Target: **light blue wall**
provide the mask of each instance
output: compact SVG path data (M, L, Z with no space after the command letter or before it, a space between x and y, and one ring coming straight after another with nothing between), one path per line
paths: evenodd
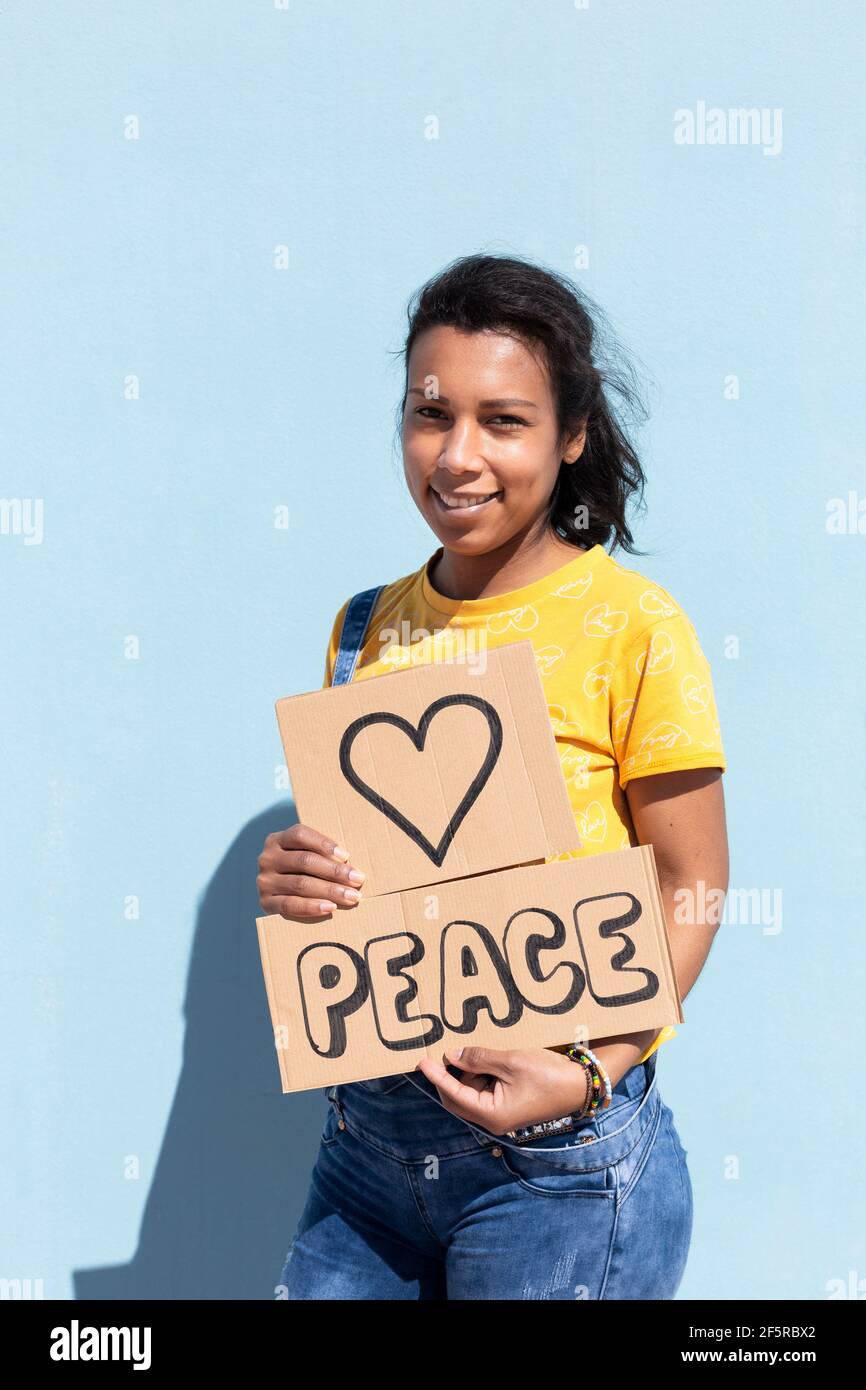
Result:
M42 1279L45 1296L271 1298L306 1183L325 1103L321 1093L281 1096L254 933L256 857L266 833L294 819L280 786L274 699L318 686L331 619L350 592L413 571L437 546L405 493L392 436L406 298L454 255L480 250L526 255L573 275L599 300L646 370L654 414L641 442L651 482L637 541L652 554L628 562L669 587L693 618L713 667L726 747L733 888L783 892L782 931L755 922L724 927L659 1072L694 1174L697 1223L682 1298L825 1298L834 1280L863 1277L863 1125L855 1101L862 1072L864 752L863 535L827 533L827 500L866 490L863 473L863 28L859 0L817 6L774 3L462 3L133 3L59 7L35 1L2 7L2 497L43 500L42 543L0 534L4 641L2 1278ZM782 148L675 144L674 111L699 104L782 110ZM755 1070L747 1086L736 1077L738 1047ZM589 269L573 269L579 245L589 247ZM274 268L277 246L289 246L288 270ZM288 530L273 527L278 506L289 507Z

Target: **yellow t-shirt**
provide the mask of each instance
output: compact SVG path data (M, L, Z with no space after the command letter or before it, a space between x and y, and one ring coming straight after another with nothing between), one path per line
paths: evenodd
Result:
M710 668L690 619L667 590L636 571L622 566L598 544L576 555L546 577L500 596L455 600L436 591L427 575L441 548L418 570L385 586L376 603L352 679L365 679L426 662L457 659L478 660L485 650L526 638L533 646L582 848L551 857L565 859L618 850L638 843L624 790L629 780L662 771L706 767L726 768ZM335 617L327 655L324 686L330 683L348 598ZM665 1026L639 1059L641 1063L677 1030Z

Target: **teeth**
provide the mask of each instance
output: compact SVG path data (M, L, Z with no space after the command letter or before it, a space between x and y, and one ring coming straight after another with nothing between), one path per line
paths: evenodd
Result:
M454 508L462 508L475 506L479 505L496 497L499 493L495 492L489 494L477 496L470 496L454 494L436 493L446 506Z

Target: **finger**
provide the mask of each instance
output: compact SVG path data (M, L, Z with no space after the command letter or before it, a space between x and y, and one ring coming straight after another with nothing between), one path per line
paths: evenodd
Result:
M479 1092L490 1089L497 1084L497 1079L493 1078L488 1075L482 1075L472 1076L467 1073L460 1078L463 1084Z
M505 1079L513 1074L510 1052L473 1046L461 1049L447 1050L445 1054L447 1061L461 1070L473 1074L486 1074Z
M280 847L289 850L305 849L314 851L329 860L340 862L348 862L350 853L331 838L301 823L296 823L286 829L276 833L276 840Z
M360 890L351 885L345 885L304 874L285 873L271 873L267 878L267 887L272 897L294 896L328 900L339 905L356 904L360 899Z
M307 849L284 850L279 848L271 852L269 861L272 869L279 873L293 874L302 874L322 880L349 883L357 887L362 885L366 877L364 872L347 863L340 863L327 858L315 851Z
M333 902L302 897L269 896L262 899L262 908L265 913L279 915L289 920L307 922L320 919L333 912L336 905Z
M418 1068L437 1089L441 1098L447 1107L460 1117L484 1125L495 1117L494 1098L494 1091L489 1089L478 1091L474 1087L454 1078L440 1062L425 1058L418 1062Z

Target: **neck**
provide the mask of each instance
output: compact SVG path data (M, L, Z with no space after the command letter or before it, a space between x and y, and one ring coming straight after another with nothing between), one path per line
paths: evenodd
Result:
M464 555L443 547L442 552L429 568L427 576L438 592L454 600L493 597L519 588L545 577L586 549L564 541L548 526L541 535L534 538L516 537L503 545L481 555Z

